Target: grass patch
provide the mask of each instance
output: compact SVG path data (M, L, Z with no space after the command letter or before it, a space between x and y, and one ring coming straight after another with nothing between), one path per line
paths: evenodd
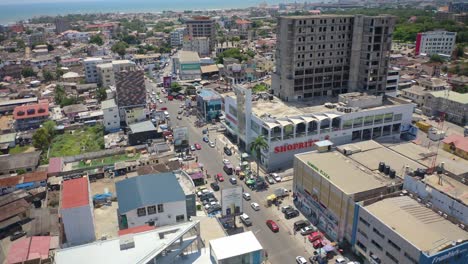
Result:
M75 168L73 169L78 169L91 167L100 166L112 165L117 162L133 160L139 159L140 155L139 153L134 154L136 155L128 156L127 154L123 154L106 157L91 160L90 164L85 162L87 161L79 161L77 165L73 166Z
M52 141L50 153L50 157L58 157L71 156L89 152L93 152L98 151L104 149L104 128L100 124L95 126L87 127L73 131L73 134L70 134L70 131L66 131L64 134L56 135Z
M26 152L31 146L32 148L32 145L21 146L17 145L13 148L9 149L9 154L18 154Z
M256 93L263 92L268 90L268 87L264 84L256 84L252 89L253 92Z

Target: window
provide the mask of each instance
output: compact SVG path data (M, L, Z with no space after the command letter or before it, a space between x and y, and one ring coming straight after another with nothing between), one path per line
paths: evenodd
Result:
M413 258L407 253L405 251L404 255L411 263L416 264L419 262L417 261Z
M146 216L146 208L139 208L138 207L137 212L138 217Z
M380 234L380 231L375 228L373 228L373 232L377 234L379 237L384 238L384 236L381 232Z
M365 244L363 244L358 240L357 239L356 245L360 248L365 252L367 251L367 250L366 246L363 245Z
M399 263L397 259L392 255L390 253L386 252L386 256L391 259L394 263Z
M363 237L368 238L367 234L365 232L358 228L358 233L362 235Z
M185 218L185 216L183 215L177 215L176 218L176 222L183 222Z
M156 206L149 206L148 208L147 206L148 215L155 214L156 212Z
M373 240L371 240L371 243L380 250L384 249L382 247L382 246Z
M385 123L392 122L393 118L393 113L388 113L384 115L384 121Z
M349 129L352 128L353 122L352 118L351 120L348 120L344 121L343 126L343 130Z
M395 114L394 117L394 121L398 121L402 119L402 114Z
M361 217L359 217L359 221L368 227L371 225L365 220Z
M357 117L359 118L355 118L354 121L353 126L354 128L361 127L362 125L363 118L361 117Z
M388 238L388 243L392 246L397 250L400 251L401 249L399 246L389 239Z
M373 122L374 116L366 116L364 120L364 126L368 126L373 124Z
M164 209L163 204L159 204L157 205L158 213L160 213L164 212Z

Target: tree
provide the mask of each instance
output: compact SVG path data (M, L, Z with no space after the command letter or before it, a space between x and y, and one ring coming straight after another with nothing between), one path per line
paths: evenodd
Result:
M48 120L42 124L42 128L44 128L47 133L50 139L51 138L55 135L55 133L56 123L52 120Z
M89 43L95 44L99 46L101 46L105 43L104 42L100 35L93 35L90 39Z
M170 86L172 92L176 92L177 93L181 91L182 87L181 85L175 82L171 84L171 88Z
M49 144L49 135L46 130L47 129L42 128L38 128L40 129L37 129L32 138L33 144L34 147L38 149L45 150L48 148Z
M99 87L96 91L96 96L99 101L103 101L106 100L107 96L106 89L103 87Z
M261 155L261 149L267 148L268 146L268 144L264 137L265 136L259 135L261 136L256 137L254 141L250 144L251 154L255 155L256 160L257 164L257 178L259 175L259 167Z
M54 78L53 74L49 71L45 70L43 72L43 77L45 81L45 82L49 82L53 80Z
M49 52L54 50L54 46L50 44L47 44L47 49Z
M430 60L428 61L432 62L436 62L443 63L444 61L444 60L441 56L437 54L434 54L430 56Z
M126 54L126 49L128 46L128 44L126 42L120 41L118 42L112 46L111 50L115 53L120 54L118 55L122 57Z
M464 55L464 46L463 44L459 44L456 46L455 55L458 58L462 58Z
M36 76L36 74L32 68L30 67L26 67L22 69L22 76L26 78L34 76Z

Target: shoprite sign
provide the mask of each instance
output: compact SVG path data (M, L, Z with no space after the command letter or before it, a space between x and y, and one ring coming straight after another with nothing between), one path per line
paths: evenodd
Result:
M282 146L278 146L274 148L274 153L280 153L287 152L295 150L303 149L312 147L315 143L319 141L320 140L309 140L307 141L298 143L288 144Z

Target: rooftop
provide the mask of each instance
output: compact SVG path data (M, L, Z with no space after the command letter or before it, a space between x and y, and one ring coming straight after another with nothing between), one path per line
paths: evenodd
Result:
M39 163L39 160L41 152L39 151L33 151L35 152L30 152L17 154L7 155L0 155L0 170L14 170L22 168L36 167Z
M221 99L221 96L215 91L211 89L208 89L204 88L206 89L201 89L198 94L199 94L200 98L201 97L205 100L212 100Z
M30 103L34 103L38 101L38 98L36 97L32 97L34 98L26 98L20 99L8 100L0 101L0 107L5 106L13 105L18 104L18 105L23 104Z
M83 177L69 180L63 182L62 188L61 207L62 209L66 209L84 206L89 204L90 196L89 192L88 179L87 177Z
M218 69L217 65L208 65L204 66L201 66L201 72L204 73L208 73L215 72L219 71L219 67Z
M410 93L419 95L423 95L429 92L423 87L418 85L414 85L409 88L403 89L401 90Z
M252 231L248 231L234 235L220 238L209 241L212 250L218 261L245 254L263 249L262 245L259 242Z
M185 194L174 173L164 173L143 175L116 182L116 191L118 199L119 211L122 215L126 213L142 206L158 204L179 201L185 201Z
M13 114L14 115L14 119L17 120L31 118L48 116L49 114L49 110L48 103L37 103L39 104L24 105L15 107Z
M195 62L199 62L200 60L200 58L197 52L189 51L179 51L179 59L181 63Z
M154 226L144 225L140 226L138 226L121 230L118 231L118 235L121 236L127 235L130 234L135 234L144 232L154 230L155 228Z
M34 236L32 237L28 237L22 238L11 243L10 250L9 250L6 263L21 263L38 259L44 260L49 259L49 250L58 247L57 239L53 239L49 236Z
M456 199L462 201L466 205L468 205L468 187L464 184L460 182L449 177L442 177L442 184L439 184L439 175L433 175L426 175L423 181L427 184L436 189Z
M454 134L453 134L443 139L443 141L442 142L446 144L452 144L458 149L460 149L464 151L464 152L468 152L468 138L460 135Z
M79 264L86 263L93 264L112 263L117 264L140 263L148 263L152 258L160 253L175 242L180 240L180 237L199 224L198 220L175 225L159 227L154 230L103 241L99 241L79 246L58 250L55 255L55 263L60 264ZM135 246L122 250L121 247L122 243L127 239L133 240ZM184 236L185 241L188 236Z
M117 107L117 106L114 99L111 99L103 101L101 103L101 108L102 110L110 108L114 108Z
M142 122L136 123L129 125L130 129L132 133L139 133L149 131L156 131L156 127L154 125L151 121L144 121Z
M432 255L440 251L450 245L455 241L461 240L465 242L468 238L468 233L430 209L419 203L413 199L407 196L398 196L400 197L388 198L379 201L364 207L369 212L387 226L393 229L393 231L408 241L420 250Z
M439 91L431 92L430 94L437 98L448 98L448 100L460 103L461 104L468 104L468 93L462 94L454 91L442 90L444 91Z
M76 113L88 111L88 107L82 104L74 104L72 105L64 106L62 109L65 114L67 115L72 113Z

